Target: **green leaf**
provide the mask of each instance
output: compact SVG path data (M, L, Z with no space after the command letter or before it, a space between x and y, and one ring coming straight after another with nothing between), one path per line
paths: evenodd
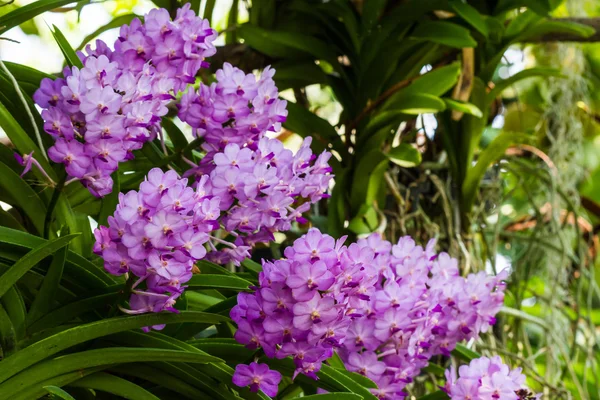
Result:
M0 180L0 188L12 198L11 206L22 210L32 223L39 235L43 232L43 227L46 210L46 207L35 191L9 167L0 161L0 176L3 176Z
M430 373L440 377L444 377L445 376L445 372L446 370L442 367L440 365L429 362L429 364L424 368L421 370L424 372Z
M417 115L427 113L434 113L446 110L446 103L437 96L424 93L411 93L396 97L391 101L386 104L385 109L390 109L395 112L411 115Z
M0 103L0 126L4 131L12 143L16 148L20 154L28 154L34 151L34 156L46 172L56 181L56 175L47 160L42 155L40 150L2 103ZM33 168L33 172L40 181L47 182L47 178L35 168ZM43 224L43 219L41 221Z
M44 389L50 394L61 399L66 400L77 400L73 397L67 392L61 388L56 386L44 386Z
M329 380L336 382L336 384L343 387L348 391L352 393L357 394L363 397L363 399L377 399L367 388L363 386L359 383L353 380L353 378L349 377L341 371L335 369L326 365L323 365L321 370L318 375L323 378Z
M134 18L141 18L135 14L127 14L125 15L121 15L114 18L108 23L101 26L93 32L88 35L83 39L81 43L75 50L83 50L86 45L102 33L112 29L120 28L123 25L129 25Z
M363 11L361 16L363 24L365 30L368 30L374 27L377 23L382 14L387 3L387 0L365 0L363 7Z
M341 370L345 370L346 368L342 360L337 352L334 352L332 356L328 361L327 359L328 364L334 368Z
M449 399L449 396L444 392L440 390L435 392L418 398L417 400L445 400Z
M152 399L161 400L145 389L129 381L107 373L101 372L97 372L95 373L84 377L70 384L71 387L83 387L108 393L128 399L133 400L139 400Z
M473 360L473 359L480 358L481 354L469 349L465 346L461 344L457 344L456 348L451 352L453 356L465 361L469 362Z
M467 3L460 0L452 0L450 4L451 9L464 20L483 35L486 39L488 36L488 26L483 16L473 7Z
M262 265L250 259L246 259L240 264L246 268L258 274L262 271Z
M203 312L187 311L182 311L178 314L172 313L162 313L110 318L64 330L52 336L39 341L11 356L0 361L0 383L26 368L61 351L81 343L104 336L132 329L137 329L147 326L176 323L189 322L217 324L229 320L227 317Z
M391 149L387 154L390 161L402 167L407 168L415 167L421 163L421 153L413 146L409 144L405 143L401 143L400 145Z
M336 52L324 42L314 37L296 32L291 32L267 30L248 24L243 24L238 29L239 34L244 38L246 44L262 53L275 58L288 58L297 59L306 58L311 56L318 60L324 60L331 64L340 75L345 76L345 72L339 63L336 56Z
M0 384L0 399L8 399L28 387L45 380L75 371L99 366L134 362L171 361L198 363L220 362L218 358L202 354L188 352L184 351L146 348L137 348L117 347L90 350L61 356L40 363L20 373Z
M27 325L29 325L44 315L46 315L51 308L57 292L62 276L68 248L68 246L65 246L54 253L53 258L47 273L37 294L33 302L30 307L27 317Z
M136 377L168 389L185 397L191 399L200 399L206 397L205 393L199 390L185 380L175 376L157 368L152 367L148 365L140 363L134 363L121 366L112 367L109 371L115 372L121 375Z
M494 87L486 96L486 104L490 104L506 89L521 80L533 77L565 77L559 70L552 68L537 67L523 70L510 77L495 83Z
M90 289L99 289L115 283L114 279L93 263L72 251L68 251L67 258L67 262L65 266L65 273L75 278ZM16 262L27 251L47 243L45 239L23 232L4 227L0 227L0 241L3 245L0 248L3 252L3 257Z
M326 394L320 394L305 396L302 397L303 400L361 400L364 398L358 394L346 393L328 393Z
M358 383L362 386L366 388L377 388L377 384L367 377L358 373L345 370L339 370L339 372L345 375L349 378Z
M16 286L12 286L4 296L0 300L0 301L9 317L15 330L16 335L19 340L23 338L25 334L25 326L26 306L19 290Z
M80 234L71 234L47 242L32 250L12 266L12 268L0 276L0 297L4 295L8 290L12 286L29 270L43 259L65 246L74 238Z
M39 88L40 83L43 78L55 79L55 77L51 75L25 65L4 61L4 63L10 72L15 78L27 95L31 97L35 91Z
M61 307L51 311L36 320L32 318L31 324L28 328L28 332L32 333L55 327L70 321L83 314L90 311L105 307L110 304L116 304L119 298L119 289L122 289L122 284L117 287L111 287L107 293L92 296L68 303Z
M61 31L53 24L53 31L51 28L51 32L61 51L67 63L71 67L78 67L80 70L83 66L81 61Z
M334 149L342 154L347 154L346 149L338 133L332 125L326 120L298 105L289 101L287 105L288 115L286 121L283 123L284 127L298 134L303 137L311 136L315 139L313 142L313 148L316 154L332 144Z
M592 36L596 32L594 28L586 25L571 21L562 21L545 19L527 29L520 35L515 38L513 42L519 42L528 41L542 36L546 34L555 33L560 33L569 34L585 38Z
M0 348L2 349L3 355L9 356L13 354L16 350L17 346L17 341L16 332L12 322L3 306L0 303Z
M469 30L459 25L445 21L427 21L419 24L410 37L457 48L463 48L476 47L477 43L470 34Z
M383 173L389 161L385 155L378 149L369 152L361 158L354 172L352 185L352 189L350 197L352 209L359 210L362 204L372 205L372 201L369 202L368 198L374 199L374 195L381 182Z
M11 12L0 17L0 34L2 34L14 27L29 20L42 13L68 4L80 2L84 0L40 0L18 8Z
M483 118L483 113L478 107L473 104L466 102L461 101L448 98L441 99L444 101L448 109L459 111L479 118Z
M26 230L21 224L13 215L1 208L0 209L0 226L4 226L10 228L22 231L26 231Z
M531 137L525 134L505 131L500 134L480 153L476 164L468 169L465 179L462 186L462 191L465 205L469 210L475 200L479 185L485 174L489 166L503 156L507 148L515 144L531 141Z
M240 291L249 290L249 286L253 285L252 283L244 279L231 275L203 274L196 274L185 284L191 289L213 288L222 289L238 290Z

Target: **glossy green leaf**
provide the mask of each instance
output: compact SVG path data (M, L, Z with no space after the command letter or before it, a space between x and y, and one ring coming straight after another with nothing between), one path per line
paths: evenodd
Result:
M9 317L14 328L16 335L19 340L23 338L25 334L25 328L26 306L20 291L16 286L12 286L0 300L1 303Z
M51 32L61 51L68 65L72 67L77 67L81 69L83 65L81 61L67 40L62 32L54 25Z
M452 351L452 355L464 361L470 362L474 359L482 357L481 356L481 354L469 349L465 346L461 344L457 344L456 348Z
M82 0L39 0L18 8L11 12L0 17L0 34L2 34L14 27L31 19L38 15L56 8L69 4L84 1Z
M429 363L426 367L421 370L424 372L431 373L439 377L443 377L445 376L445 372L446 370L442 367L440 365L429 362Z
M494 100L497 97L505 90L521 80L533 77L564 77L559 70L552 68L535 67L523 70L510 77L495 83L494 87L486 96L486 103L491 104Z
M437 96L424 93L412 93L398 96L386 103L386 109L403 114L416 115L427 113L435 113L446 109L446 103Z
M82 378L70 384L71 387L83 387L108 393L128 399L133 400L143 400L150 399L161 400L145 389L129 381L107 373L101 372L97 372Z
M122 366L111 367L110 371L119 373L121 375L136 377L166 388L187 398L192 399L199 399L205 397L206 394L187 382L185 379L168 373L146 364L138 363Z
M44 388L48 393L57 398L59 398L65 400L77 400L73 397L67 392L61 388L56 386L44 386Z
M189 322L217 324L229 318L218 315L192 311L183 311L178 314L172 313L162 313L111 318L71 328L35 343L10 357L0 361L0 383L26 368L65 349L90 340L111 334L132 329L137 329L147 326L162 324Z
M346 389L350 392L362 396L364 400L373 399L377 399L368 389L357 382L343 372L330 367L325 365L323 365L319 375L335 382Z
M483 118L483 113L478 107L473 104L452 99L448 98L441 99L444 101L448 109L459 111L479 118Z
M596 32L595 29L589 26L572 21L562 21L545 19L531 26L514 39L515 42L520 42L534 40L546 34L553 33L562 33L569 34L585 38L592 36Z
M16 332L14 326L7 313L3 306L0 303L0 347L4 353L8 356L12 355L16 350L17 345L17 341Z
M22 209L25 215L29 218L38 234L43 233L43 225L46 211L46 207L35 191L21 178L10 168L2 162L0 162L0 176L3 176L0 180L0 188L14 200L11 205L18 209Z
M351 204L353 210L358 210L362 204L373 204L366 199L370 196L373 196L374 189L381 181L381 176L376 176L373 172L377 169L381 170L389 162L386 156L379 150L373 150L362 157L356 168L353 176L351 196Z
M421 153L413 146L406 143L402 143L392 149L386 154L390 161L402 167L407 168L415 167L421 163Z
M459 25L445 21L427 21L420 23L410 36L414 38L433 42L455 48L476 47L477 43L470 34L469 30Z
M451 9L455 12L464 20L468 23L485 37L487 38L489 33L488 30L488 26L485 20L481 14L472 6L467 3L460 0L452 0L450 4Z
M0 400L7 400L29 386L48 379L82 369L91 368L99 366L133 362L170 361L177 361L195 363L204 363L219 362L218 358L201 354L175 350L118 347L89 350L77 353L60 356L37 364L0 384Z
M34 249L29 252L13 265L11 269L4 273L0 278L0 297L4 295L12 285L13 285L30 269L43 259L65 246L74 238L80 234L71 234L47 242Z
M28 325L35 321L45 314L50 310L61 280L65 264L68 246L65 246L54 253L54 254L47 273L37 294L33 302L30 307L29 312L27 317Z
M209 274L196 274L185 284L191 289L215 288L222 289L241 290L239 291L249 290L249 286L252 286L252 283L244 279L242 279L233 275L229 276L225 275Z
M82 283L92 288L99 289L115 283L115 280L103 270L93 263L72 251L68 251L67 258L67 262L65 266L65 275L69 274ZM28 251L42 245L48 241L40 237L8 228L0 227L0 243L2 243L0 249L5 250L4 257L16 262L20 258Z
M0 209L0 226L8 227L9 228L22 231L26 231L26 230L16 218L10 213L1 208Z
M118 290L115 289L102 294L92 296L68 303L61 307L49 312L38 319L31 318L31 324L28 328L28 332L36 332L54 327L70 321L87 312L105 307L110 304L115 305L119 298Z

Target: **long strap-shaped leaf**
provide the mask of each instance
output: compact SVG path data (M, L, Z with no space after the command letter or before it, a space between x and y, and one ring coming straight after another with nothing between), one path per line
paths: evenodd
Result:
M10 400L26 400L37 399L45 395L48 391L46 388L50 386L59 387L66 385L88 375L106 369L102 366L73 372L38 383L38 385L30 387L29 389L21 392ZM71 400L67 398L66 400Z
M219 358L201 354L175 350L116 347L90 350L58 357L54 359L43 362L24 371L0 385L0 400L8 400L18 393L40 382L78 370L100 366L136 362L169 361L178 362L205 363L220 362Z
M89 297L73 302L67 304L42 316L42 317L36 320L34 319L28 322L33 322L27 328L28 333L32 333L55 327L70 321L84 313L98 309L109 304L115 304L119 298L119 294L118 290L113 290L109 292Z
M66 259L67 249L67 245L54 254L52 261L48 269L48 271L34 300L30 307L27 317L27 324L37 320L50 310L61 280Z
M85 258L69 250L67 253L67 261L64 274L73 273L73 277L90 289L99 289L116 283L111 276L107 274L97 266ZM13 246L21 251L7 251L2 256L12 260L17 261L23 253L22 249L34 249L47 241L40 237L16 230L4 227L0 227L0 242L2 250L6 250Z
M252 283L244 279L234 276L211 274L199 274L193 276L187 285L190 289L196 289L215 288L220 289L243 290L248 290Z
M77 400L73 397L67 392L59 387L55 386L45 386L44 389L49 393L61 399L66 400Z
M12 266L11 268L0 277L0 297L4 295L8 290L12 286L30 269L46 257L52 254L69 243L75 237L79 236L79 234L71 234L47 242L34 249L29 252Z
M9 167L0 161L0 175L3 179L0 179L0 187L4 192L9 194L15 201L13 205L22 210L31 221L39 234L43 233L43 223L46 211L46 207L35 191Z
M35 343L0 362L0 382L3 382L28 367L65 349L93 339L120 332L154 325L187 322L218 324L229 319L223 316L201 312L183 311L179 314L169 313L162 313L123 317L111 318L71 328Z
M125 366L119 366L111 368L110 371L124 375L136 377L161 386L180 394L186 398L196 400L206 396L204 393L180 378L145 364L139 363L134 364L129 364Z
M153 399L160 400L159 398L140 386L126 380L110 374L102 372L97 372L70 384L70 386L88 388L101 391L112 394L132 400L142 400Z
M1 34L22 23L25 22L42 13L68 4L83 1L81 0L40 0L19 8L1 17L0 18L0 34Z

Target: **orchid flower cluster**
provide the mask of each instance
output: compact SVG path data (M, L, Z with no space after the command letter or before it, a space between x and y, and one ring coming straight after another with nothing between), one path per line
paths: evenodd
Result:
M287 102L278 98L278 90L273 79L276 70L269 67L265 68L258 80L253 74L246 74L241 70L228 63L224 63L223 68L215 73L217 81L208 86L201 83L199 89L195 91L191 88L184 93L178 106L179 110L179 118L190 125L194 130L195 135L204 139L203 149L208 153L203 165L207 165L212 159L212 155L216 152L223 151L228 144L233 143L255 149L257 141L264 136L267 131L275 132L279 131L288 114L286 108Z
M318 229L312 228L303 236L295 241L293 246L285 249L286 258L272 262L263 262L263 270L259 276L259 288L253 293L239 293L238 303L231 311L230 316L237 324L236 340L251 349L262 348L267 357L278 358L293 357L296 368L295 375L302 373L315 379L323 361L331 357L334 350L342 344L354 313L353 305L360 302L365 288L375 282L365 267L374 255L370 250L363 251L355 244L348 248L343 246L344 238L336 242L332 236L322 234Z
M79 180L97 197L104 196L112 191L111 173L117 169L119 163L133 158L133 151L141 148L145 142L152 140L161 132L160 118L167 114L167 104L174 99L174 95L195 81L195 76L199 69L208 65L204 59L216 53L213 43L217 35L206 20L197 17L191 9L189 3L178 10L175 19L171 19L166 9L153 9L144 18L144 24L137 18L128 25L123 26L112 51L102 40L96 40L96 49L86 48L87 54L77 53L83 64L83 68L64 68L64 79L43 79L40 87L34 95L34 100L43 109L44 130L55 138L56 142L48 151L49 158L55 162L64 164L70 180Z
M285 259L269 262L263 261L263 270L259 277L259 286L254 293L239 293L237 305L231 310L231 318L239 325L235 339L249 348L262 348L266 356L272 358L293 357L296 367L295 377L299 372L315 379L323 361L337 351L348 369L369 377L379 386L372 392L381 399L403 398L407 394L403 390L435 354L448 355L459 341L475 337L495 323L494 315L498 312L503 302L504 274L489 278L484 272L463 278L459 274L456 260L443 253L435 255L433 240L423 249L407 236L394 245L375 234L345 247L343 238L337 241L312 228L308 233L295 241L293 245L285 250Z
M447 383L443 389L449 395L452 400L462 400L466 399L473 400L535 400L541 398L541 394L535 394L528 389L525 384L526 377L521 373L522 369L518 368L510 370L509 366L505 365L499 356L495 356L491 358L483 357L471 361L469 365L464 365L458 368L458 377L454 366L446 371L446 375Z
M490 277L484 271L464 277L460 276L457 261L445 253L435 254L433 240L424 248L417 246L412 238L403 236L395 246L375 234L358 241L358 245L375 253L374 264L378 280L365 294L369 298L362 301L355 312L360 317L354 317L339 353L349 370L363 374L379 384L375 394L381 398L396 398L407 394L402 390L425 367L432 356L440 354L448 356L458 342L477 337L479 332L486 332L495 322L495 317L503 303L506 272Z
M272 78L275 71L267 66L258 80L253 74L247 74L225 62L224 68L216 73L217 81L209 86L201 84L197 92L190 89L181 98L179 118L193 127L196 135L204 140L202 147L206 152L199 165L187 160L192 167L184 176L196 176L197 186L220 199L223 216L219 223L236 237L235 245L249 249L258 242L266 243L273 240L273 232L290 230L292 221L303 221L302 214L309 209L310 205L326 197L332 175L328 162L332 153L324 152L317 156L310 149L312 138L306 138L296 154L284 148L280 140L266 138L267 131L279 131L287 115L286 101L278 99L278 91ZM207 259L222 264L229 262L239 263L241 259L227 249L209 252Z
M133 293L129 303L132 310L123 310L130 314L166 311L176 312L173 306L185 288L184 284L191 278L194 263L207 255L204 245L210 238L209 233L219 227L217 221L220 213L219 199L206 196L187 186L187 179L181 178L173 171L164 172L155 167L149 173L146 180L140 184L140 191L131 191L126 194L119 193L119 202L114 215L108 218L109 227L100 226L94 233L96 241L93 251L104 259L106 270L113 275L132 274L138 278L133 285Z

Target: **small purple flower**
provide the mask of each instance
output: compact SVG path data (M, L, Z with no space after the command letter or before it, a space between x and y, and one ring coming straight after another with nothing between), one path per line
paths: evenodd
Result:
M235 385L241 387L250 386L250 391L255 392L261 390L268 396L273 397L277 395L278 390L278 386L281 380L281 375L278 371L270 370L266 364L260 364L253 361L250 365L239 364L237 365L232 380Z

